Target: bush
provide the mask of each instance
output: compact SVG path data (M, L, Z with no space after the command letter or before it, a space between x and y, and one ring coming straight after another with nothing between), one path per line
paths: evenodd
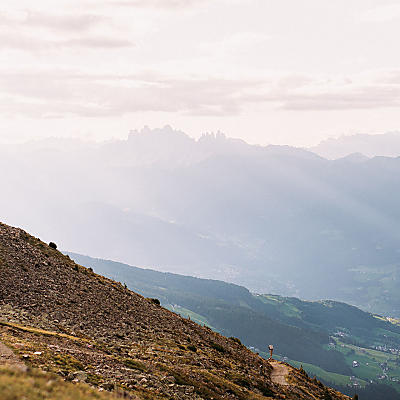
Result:
M54 249L57 249L57 245L53 242L50 242L49 244L49 248L50 247Z
M193 345L188 345L187 348L188 349L194 352L197 352L197 348Z
M324 395L323 400L333 400L333 399L328 389L326 389L324 393Z
M210 346L216 350L222 353L224 353L227 351L222 346L214 342L210 342Z
M147 300L154 304L159 305L161 305L160 300L156 298L148 298Z
M241 340L235 337L230 337L229 339L235 342L240 345L242 345Z

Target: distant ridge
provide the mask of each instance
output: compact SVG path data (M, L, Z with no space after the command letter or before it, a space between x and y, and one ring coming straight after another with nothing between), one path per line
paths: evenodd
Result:
M369 158L376 156L396 157L400 156L400 132L396 131L382 134L361 134L342 136L325 140L316 146L307 149L323 157L330 159L335 159L342 158L354 153L361 153Z
M259 293L276 293L313 300L325 297L350 303L370 312L400 317L400 299L397 288L385 284L400 271L398 252L400 215L398 211L400 200L400 158L378 157L366 159L359 155L331 161L307 150L283 146L255 146L219 133L205 135L197 141L170 127L132 132L128 139L100 143L56 140L0 148L0 179L3 183L0 208L4 222L24 228L48 241L60 241L63 249L140 266L206 278L220 279L241 285Z

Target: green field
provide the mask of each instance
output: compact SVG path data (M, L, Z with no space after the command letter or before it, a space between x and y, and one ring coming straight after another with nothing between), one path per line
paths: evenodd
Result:
M354 375L362 379L388 384L400 392L400 357L392 354L381 351L370 349L361 348L353 345L345 344L339 341L337 341L336 349L343 353L349 365L355 360L359 362L360 366L354 369ZM383 370L382 365L386 365L387 369ZM385 379L378 379L384 375Z
M372 381L376 383L386 384L391 386L400 393L400 357L381 351L359 347L341 342L342 341L336 340L336 350L340 351L344 356L348 365L352 368L353 376L357 378L357 382L363 387ZM288 363L298 368L302 365L308 374L312 377L316 376L317 378L330 383L343 386L351 384L350 376L328 372L319 367L312 364L303 363L293 360L287 360ZM354 368L352 367L353 361L357 361L360 365ZM282 356L277 355L273 357L282 361ZM382 370L382 364L387 365L387 370ZM262 356L268 358L268 354L262 352ZM378 379L384 375L385 379Z
M301 311L294 305L284 300L287 300L280 296L264 294L265 295L255 295L258 299L262 301L263 303L271 305L278 308L279 312L288 317L301 319Z
M295 361L289 361L290 364L298 368L303 365L303 369L307 372L310 377L314 377L315 376L320 379L324 380L324 381L333 383L337 385L345 386L351 383L349 376L328 372L317 366L311 364L303 363ZM363 387L368 383L365 380L357 379L358 383Z

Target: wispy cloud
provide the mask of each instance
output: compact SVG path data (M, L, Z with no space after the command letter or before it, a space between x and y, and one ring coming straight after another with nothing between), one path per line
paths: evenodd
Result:
M85 36L78 38L65 39L61 38L48 39L42 36L42 37L26 34L10 33L0 32L0 49L4 49L21 50L31 52L49 50L57 50L69 48L105 49L116 49L129 47L133 47L135 44L129 40L105 37L93 36Z
M331 92L323 92L311 94L303 93L298 94L294 93L284 96L279 96L275 100L282 103L282 108L290 110L344 110L367 109L374 109L400 107L400 87L374 85L370 85L365 87L354 87L349 90L345 90L341 91L336 89Z
M186 8L205 3L210 0L109 0L102 3L105 5L110 5L128 7L155 8L172 9Z
M286 76L277 81L265 79L224 79L216 77L205 78L176 78L161 76L156 73L123 75L71 73L67 72L49 73L39 71L35 73L27 72L3 72L0 76L0 88L3 98L7 98L0 107L1 113L26 113L31 116L43 117L50 112L59 116L73 114L85 117L115 116L144 111L159 111L177 113L185 115L234 115L239 113L248 105L253 103L264 104L269 107L290 110L343 110L400 107L400 86L396 84L381 83L377 81L366 83L344 83L339 87L330 83L296 75Z
M233 114L239 112L241 107L241 100L249 89L258 87L261 82L253 81L234 81L219 79L176 79L153 76L151 80L145 75L129 75L125 76L115 75L85 75L65 73L54 74L42 72L33 74L29 73L6 73L0 74L0 87L2 94L13 101L3 102L0 112L7 113L26 113L40 117L50 112L67 115L71 113L83 116L100 116L120 115L142 111L159 111L201 115L220 115Z
M135 43L122 37L118 37L114 34L109 36L98 32L97 28L103 24L110 25L110 18L105 16L88 14L75 15L71 14L63 15L43 13L35 11L24 11L13 14L0 13L0 49L6 49L25 50L30 52L41 50L52 50L81 47L97 49L107 49L128 47L132 47Z
M361 22L377 23L381 23L391 21L400 18L400 4L396 3L384 5L369 9L360 15Z
M79 32L86 31L99 24L107 21L110 19L102 15L86 14L71 14L67 15L51 14L29 10L27 11L21 11L14 14L4 13L0 14L0 22L1 26L9 28L22 29L26 28L30 29L41 28L59 31Z
M237 32L228 36L226 36L222 39L218 41L214 40L214 41L200 44L200 50L205 53L210 54L213 56L225 56L229 54L235 55L262 50L264 45L269 43L272 38L271 35L264 34L250 31L251 32Z
M67 41L61 41L57 43L57 46L68 47L82 47L91 48L96 49L94 48L112 49L118 48L133 47L135 44L129 40L113 38L103 37L84 37L84 38L65 40Z
M55 15L36 13L27 13L26 18L20 22L25 26L46 28L54 30L61 30L77 32L78 31L85 31L103 22L108 20L108 18L104 16L88 14L78 15Z
M361 110L400 107L400 87L394 79L397 76L395 72L382 71L380 72L371 72L340 79L333 79L328 77L324 79L314 79L304 76L294 75L281 79L269 93L259 97L259 101L272 102L276 104L278 108L289 110L306 110L310 111L331 110Z

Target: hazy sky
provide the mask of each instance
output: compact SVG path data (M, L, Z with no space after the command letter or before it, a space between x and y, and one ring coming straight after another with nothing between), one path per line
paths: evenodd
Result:
M380 133L390 130L400 130L400 3L393 0L71 0L16 0L2 0L0 7L0 142L16 141L45 136L76 136L100 140L113 137L126 137L129 130L147 125L158 127L169 124L195 137L206 131L223 131L229 136L240 137L252 143L285 143L297 145L311 145L327 137L355 133Z

